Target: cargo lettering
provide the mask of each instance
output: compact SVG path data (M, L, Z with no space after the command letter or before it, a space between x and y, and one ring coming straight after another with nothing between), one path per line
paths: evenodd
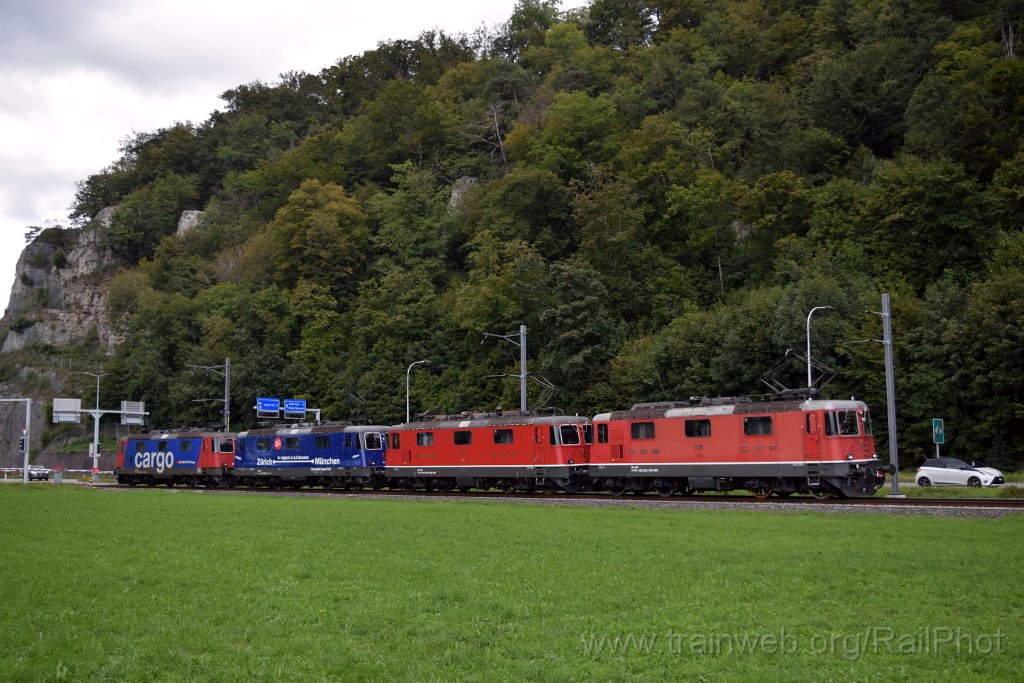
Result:
M135 468L140 469L155 469L158 473L162 473L166 469L170 469L174 467L175 459L173 452L144 452L135 454L134 463Z

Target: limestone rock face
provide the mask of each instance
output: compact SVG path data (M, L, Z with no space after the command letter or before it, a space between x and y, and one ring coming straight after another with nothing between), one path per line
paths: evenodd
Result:
M103 287L113 264L112 255L98 245L96 227L108 224L115 207L110 207L100 212L89 227L78 229L51 228L42 232L23 252L17 264L15 281L6 312L0 325L8 330L2 346L2 352L17 351L34 342L58 346L81 342L95 334L101 347L111 354L118 338L110 323L106 308L106 297Z
M196 210L187 210L182 212L177 225L176 232L176 236L181 236L189 232L201 223L203 212Z
M463 176L454 183L449 200L448 209L449 214L454 215L458 214L462 206L465 194L477 184L477 178L469 176Z

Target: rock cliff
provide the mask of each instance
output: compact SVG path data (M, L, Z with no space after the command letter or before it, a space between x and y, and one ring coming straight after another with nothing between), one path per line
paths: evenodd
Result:
M2 348L3 352L17 351L32 343L63 346L95 339L101 349L111 354L119 338L110 323L103 284L112 272L113 260L110 254L97 243L97 229L108 223L115 208L111 207L101 211L88 226L80 229L51 228L42 232L25 248L17 264L15 281L5 315L0 323L7 331Z

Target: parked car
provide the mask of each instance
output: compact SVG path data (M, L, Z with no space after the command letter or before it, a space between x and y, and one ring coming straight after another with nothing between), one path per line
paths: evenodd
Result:
M47 481L51 475L51 470L45 467L37 465L32 465L29 469L29 481L34 480Z
M1002 485L1005 481L1002 471L986 466L983 462L973 460L968 462L953 458L940 457L927 460L918 470L915 479L919 486L942 485L963 485L975 487Z

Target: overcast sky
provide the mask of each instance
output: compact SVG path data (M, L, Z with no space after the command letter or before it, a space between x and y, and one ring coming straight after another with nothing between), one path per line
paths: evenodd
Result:
M257 80L272 84L286 71L317 73L342 58L374 48L380 41L414 38L425 30L440 29L450 34L467 33L508 20L517 0L391 0L387 2L308 0L178 0L160 4L133 0L0 0L0 300L6 305L28 226L66 225L77 182L115 162L121 141L133 134L171 126L177 121L199 123L224 106L218 95L231 88ZM562 0L562 10L586 5L586 0Z

